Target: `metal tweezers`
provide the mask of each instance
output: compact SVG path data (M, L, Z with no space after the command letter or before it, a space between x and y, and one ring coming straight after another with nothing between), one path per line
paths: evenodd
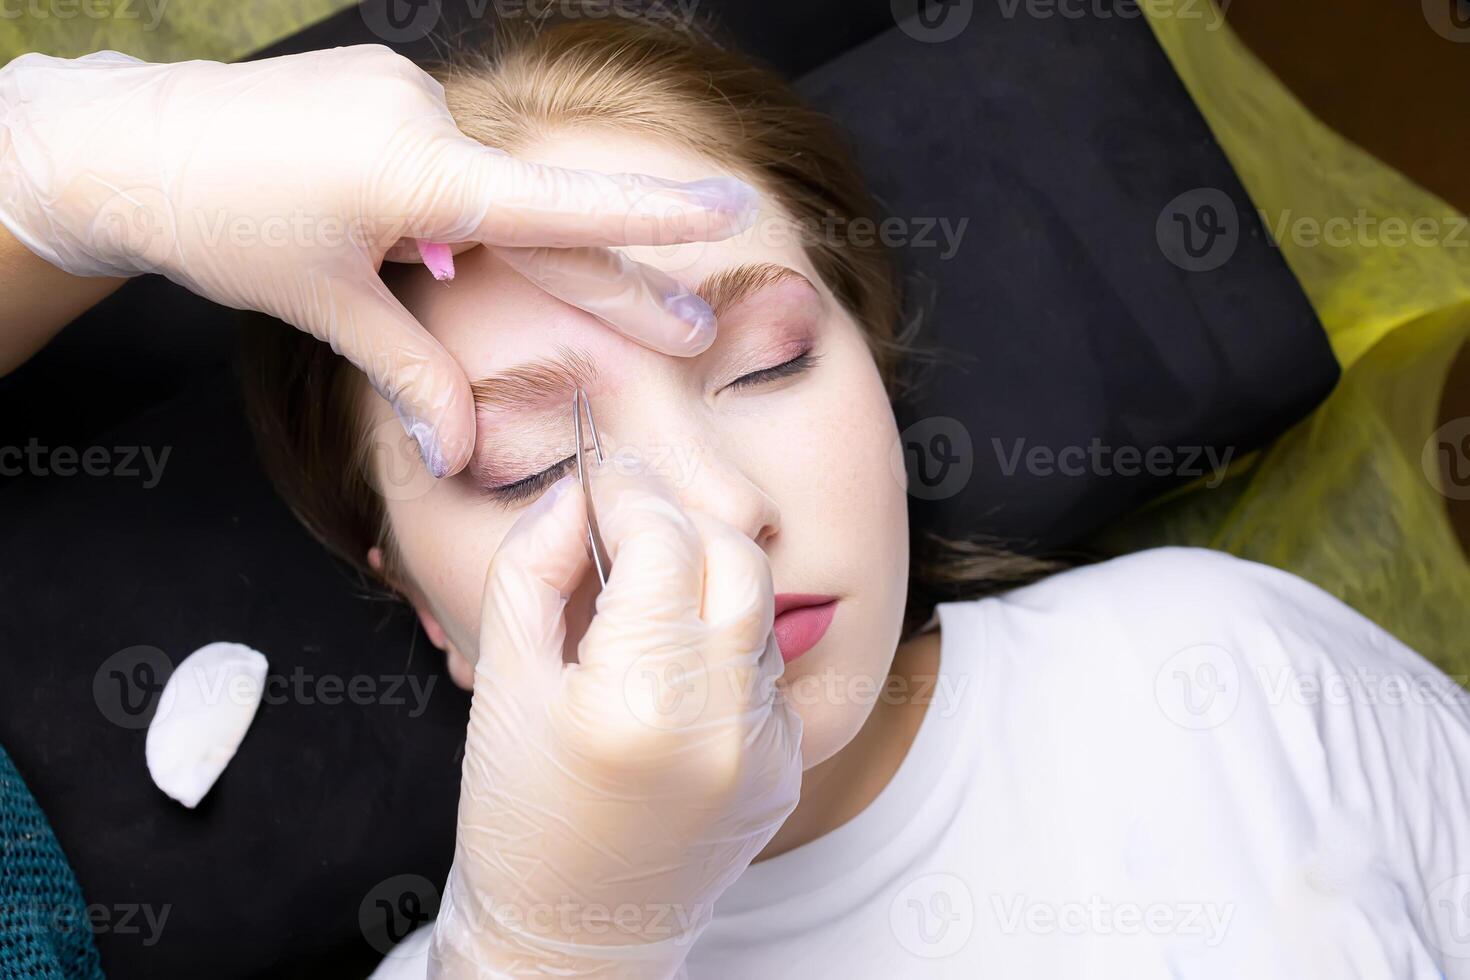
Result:
M573 402L577 471L585 502L589 545L601 584L605 587L610 570L610 564L595 515L588 470L583 461L584 443L582 416L585 409L587 427L591 435L592 449L599 464L604 460L589 401L583 389L579 387L574 393Z

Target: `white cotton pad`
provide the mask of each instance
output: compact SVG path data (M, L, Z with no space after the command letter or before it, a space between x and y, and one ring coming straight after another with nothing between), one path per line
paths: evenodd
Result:
M168 679L147 734L145 752L147 766L156 785L167 795L192 809L210 789L234 755L252 721L262 696L268 664L262 653L238 643L218 642L206 645L185 658Z

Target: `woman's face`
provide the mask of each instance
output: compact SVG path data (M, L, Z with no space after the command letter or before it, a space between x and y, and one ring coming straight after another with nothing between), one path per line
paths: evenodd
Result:
M471 663L476 660L483 585L489 562L511 524L545 487L575 466L570 387L558 387L534 404L516 404L530 389L526 378L493 380L532 361L567 359L597 372L585 385L605 454L617 465L653 472L669 482L685 506L725 520L760 544L770 561L775 592L838 596L830 627L815 645L787 665L781 684L804 720L804 764L809 767L830 757L857 733L883 683L899 638L907 588L908 538L905 488L890 461L898 444L894 415L859 327L822 283L803 252L795 226L766 198L757 219L742 235L724 241L622 250L698 291L708 277L751 264L767 264L756 289L725 296L715 343L696 358L675 357L650 350L534 287L483 247L459 254L453 283L436 282L421 266L400 279L399 297L475 381L480 381L477 455L464 472L436 484L425 472L393 473L392 458L417 458L385 400L369 393L375 440L393 434L403 455L374 453L376 472L415 606L432 641ZM562 136L529 147L516 155L545 164L693 180L723 172L669 147L603 131ZM590 573L568 603L566 659L573 662L600 586ZM529 377L544 384L557 374L540 368Z

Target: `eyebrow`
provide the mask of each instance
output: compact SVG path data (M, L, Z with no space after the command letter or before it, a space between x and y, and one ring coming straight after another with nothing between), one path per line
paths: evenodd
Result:
M550 357L526 362L470 383L476 409L522 409L543 405L554 399L563 398L579 387L590 387L597 375L597 367L587 354L561 345ZM708 275L693 291L709 305L717 318L757 293L783 282L796 280L811 284L809 278L794 269L772 262L754 262L731 267Z

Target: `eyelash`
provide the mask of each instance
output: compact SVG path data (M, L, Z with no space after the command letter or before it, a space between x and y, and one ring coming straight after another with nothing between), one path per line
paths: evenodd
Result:
M484 493L507 505L535 496L575 465L575 457L570 456L545 470L531 476L507 485L483 488ZM727 386L731 389L740 390L799 374L812 368L820 357L809 348L787 362L741 376Z

